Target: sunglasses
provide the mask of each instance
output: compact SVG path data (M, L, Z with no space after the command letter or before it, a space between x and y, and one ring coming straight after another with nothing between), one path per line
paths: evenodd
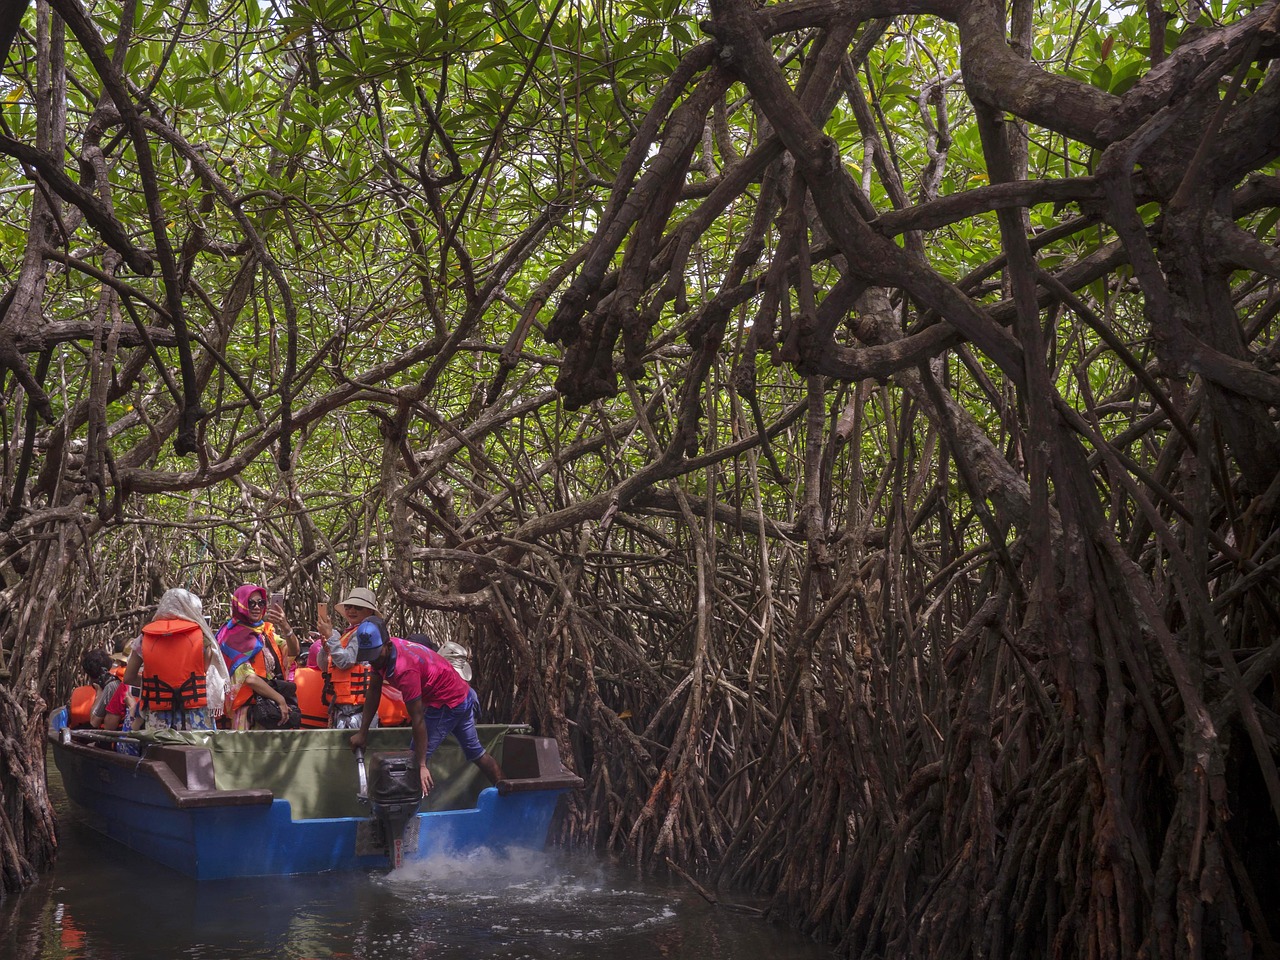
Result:
M254 607L264 607L267 605L264 599L251 599L246 602L246 606L251 608Z

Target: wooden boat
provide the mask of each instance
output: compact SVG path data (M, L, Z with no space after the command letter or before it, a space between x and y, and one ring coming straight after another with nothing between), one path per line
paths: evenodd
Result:
M67 730L65 707L52 716L48 730L52 753L67 793L92 828L158 862L197 879L285 875L386 867L394 854L410 861L480 850L543 847L559 797L583 782L564 768L554 740L529 735L525 727L481 724L478 728L484 748L498 759L506 778L493 788L449 737L434 754L430 764L435 786L420 809L407 803L400 836L392 836L376 799L371 803L360 799L362 774L349 747L350 731L324 729L244 732L165 732L138 738L141 757L114 753L104 734ZM367 749L371 756L409 749L408 728L371 729Z

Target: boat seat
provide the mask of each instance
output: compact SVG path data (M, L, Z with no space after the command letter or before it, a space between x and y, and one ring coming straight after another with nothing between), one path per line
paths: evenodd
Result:
M171 796L179 809L203 807L271 804L274 798L272 791L264 789L217 789L211 752L207 747L183 745L162 745L152 744L147 747L138 766L149 768Z
M211 751L203 747L179 745L168 745L164 746L153 746L147 750L147 759L166 763L188 791L209 791L217 789Z
M496 784L501 795L559 787L576 788L583 786L583 780L565 768L561 760L557 743L553 738L519 734L508 734L504 739L501 765L504 778Z

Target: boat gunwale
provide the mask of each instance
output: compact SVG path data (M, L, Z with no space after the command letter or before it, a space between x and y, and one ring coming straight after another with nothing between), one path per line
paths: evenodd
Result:
M119 754L96 745L77 741L73 730L64 738L60 729L49 731L48 738L55 746L95 763L103 763L125 769L135 775L143 771L161 784L177 809L266 805L276 800L273 790L258 788L221 789L211 785L195 786L190 779L199 779L199 772L192 774L192 760L201 755L211 757L211 748L197 745L142 743L142 757ZM583 787L583 779L567 770L557 760L558 772L540 770L537 758L530 758L534 768L520 771L525 775L506 776L495 785L500 796L543 790L573 790Z
M276 799L273 791L266 789L219 789L215 787L192 787L182 781L173 765L174 753L184 758L188 751L203 751L208 754L208 748L177 745L143 744L144 755L137 757L116 753L96 746L79 743L72 739L66 740L52 733L48 736L56 749L65 749L70 755L80 757L93 763L117 767L135 776L143 773L160 783L177 809L269 805Z

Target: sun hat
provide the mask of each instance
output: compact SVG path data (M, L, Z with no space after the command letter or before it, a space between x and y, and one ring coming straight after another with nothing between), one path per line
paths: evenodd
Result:
M358 587L350 590L345 598L340 602L342 606L351 606L369 609L379 616L381 615L376 596L373 591L366 587Z
M469 658L469 651L464 647L453 641L445 641L438 649L439 654L449 661L454 668L464 680L469 682L472 678L472 670Z

